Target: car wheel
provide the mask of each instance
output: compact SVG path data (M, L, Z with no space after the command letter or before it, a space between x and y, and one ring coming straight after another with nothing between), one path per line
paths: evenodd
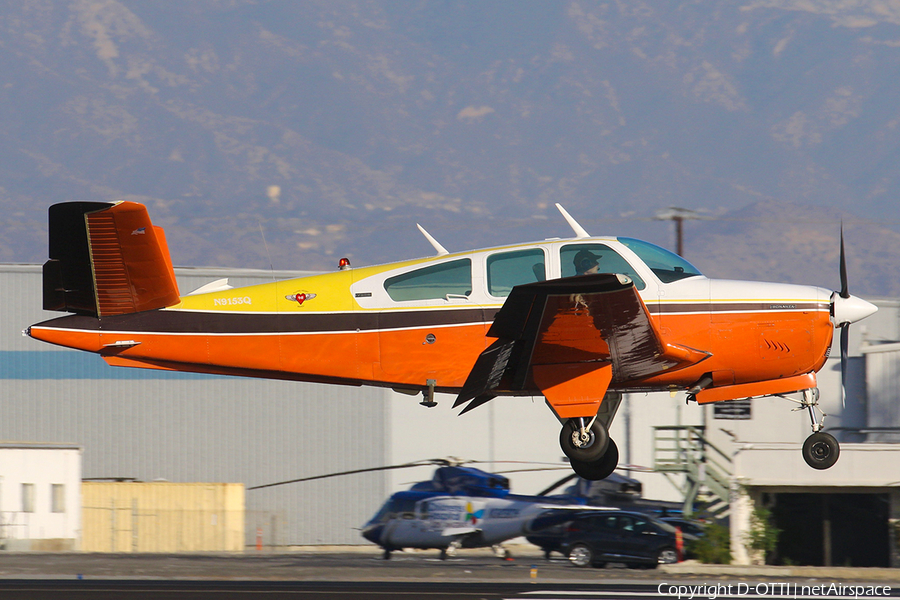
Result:
M678 555L675 549L670 547L666 547L661 549L660 549L657 555L657 564L672 564L678 562Z
M568 554L569 561L575 566L580 567L587 567L593 565L593 552L586 544L577 544L572 547Z

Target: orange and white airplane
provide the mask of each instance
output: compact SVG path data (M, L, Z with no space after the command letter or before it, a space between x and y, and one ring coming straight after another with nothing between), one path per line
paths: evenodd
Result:
M841 292L810 286L708 279L683 258L647 242L621 237L592 237L560 207L576 236L451 254L423 230L438 255L399 263L351 269L344 258L339 271L235 289L219 281L181 297L162 230L152 225L144 205L131 202L58 204L50 208L50 259L43 267L44 309L75 313L31 326L25 333L42 341L100 354L109 365L356 385L384 386L424 396L423 405L433 405L435 392L458 394L455 406L467 403L463 413L497 396L543 396L563 425L559 440L575 472L589 479L603 479L617 467L618 451L607 433L621 396L607 391L659 390L684 391L698 404L800 392L814 432L804 443L804 458L812 468L827 469L838 459L839 446L817 417L816 374L829 355L835 327L842 327L842 359L846 366L846 326L873 313L877 307L848 293L841 240Z

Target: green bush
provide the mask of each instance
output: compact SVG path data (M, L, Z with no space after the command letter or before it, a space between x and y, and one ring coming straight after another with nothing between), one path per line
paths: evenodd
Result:
M781 530L773 524L771 511L767 508L763 506L757 506L754 510L751 519L751 525L747 537L747 545L749 549L759 551L762 555L765 564L770 564L775 555L777 550L778 540Z
M704 535L688 544L688 553L701 562L709 564L730 564L732 560L730 545L730 532L728 528L716 523L710 523L704 527Z

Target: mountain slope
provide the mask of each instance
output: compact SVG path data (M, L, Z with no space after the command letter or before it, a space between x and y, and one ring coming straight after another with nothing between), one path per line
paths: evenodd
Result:
M592 231L633 234L668 245L668 228L649 220L657 209L676 204L720 216L760 202L772 216L788 203L802 204L829 221L846 205L850 222L879 221L882 237L847 232L855 254L870 261L872 293L892 293L893 254L863 247L877 239L894 244L891 232L900 229L898 150L900 146L900 3L817 1L542 2L404 1L400 2L197 0L187 3L148 3L131 0L7 1L0 3L0 211L0 261L42 261L45 257L46 206L64 200L133 199L147 203L155 221L167 228L175 263L280 268L333 268L339 255L370 264L431 252L413 228L419 220L451 250L567 234L552 205L560 201ZM755 225L721 220L704 223L702 254L723 257L740 242L752 256L772 249ZM810 228L798 226L752 276L794 277L794 267L825 255L817 242L801 242ZM751 261L719 259L711 267L729 276L749 272Z

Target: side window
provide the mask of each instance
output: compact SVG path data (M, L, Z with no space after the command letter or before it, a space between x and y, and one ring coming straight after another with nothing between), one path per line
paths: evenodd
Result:
M65 488L64 484L51 484L51 512L56 513L62 513L66 512L65 507Z
M23 483L21 486L21 494L22 506L21 511L25 513L31 513L35 512L35 487L33 483Z
M620 273L629 276L634 282L635 287L639 290L643 290L646 286L645 282L636 274L630 264L616 252L604 244L593 243L591 244L571 244L563 246L560 251L561 277L569 277L593 273Z
M448 295L469 296L472 290L472 265L470 259L462 259L419 269L389 278L385 282L384 287L393 301L409 301L446 298Z
M408 519L414 517L416 500L414 498L400 497L396 497L391 499L391 515L402 518Z
M544 253L542 249L537 248L493 254L487 258L487 284L490 295L497 297L504 297L508 296L513 287L517 285L546 280L546 270Z
M648 529L648 525L647 521L640 519L636 519L634 526L634 533L642 533Z

